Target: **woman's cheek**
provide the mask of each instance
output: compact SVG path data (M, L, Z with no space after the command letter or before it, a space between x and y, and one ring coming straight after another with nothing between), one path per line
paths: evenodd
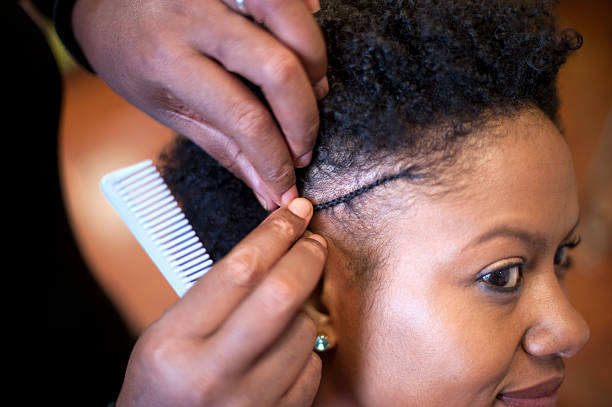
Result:
M499 384L505 376L517 349L517 342L512 340L511 323L504 324L497 310L482 306L482 302L475 300L463 291L436 285L412 290L389 289L377 308L375 319L381 324L379 331L385 333L374 338L373 347L385 350L377 353L387 390L395 394L394 399L426 405L490 406L493 401Z
M499 304L484 298L480 290L469 288L458 288L449 285L446 290L442 289L436 292L431 301L437 305L436 314L431 320L432 324L437 324L445 339L444 347L449 351L445 359L453 371L447 371L449 388L454 387L458 393L464 393L463 405L476 406L490 406L500 389L500 384L507 375L520 348L522 334L512 306Z

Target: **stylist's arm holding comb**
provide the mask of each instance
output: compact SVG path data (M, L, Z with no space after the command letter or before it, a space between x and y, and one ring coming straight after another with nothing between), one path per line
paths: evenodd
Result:
M155 119L191 139L252 188L265 208L271 210L297 197L294 168L306 166L310 161L319 123L316 101L328 92L326 75L327 60L323 37L312 15L319 7L318 0L161 0L134 1L120 0L76 0L72 14L72 26L77 43L91 69L122 97ZM269 105L268 109L233 73L240 75L261 89ZM72 2L60 0L59 4Z
M193 140L253 189L267 210L277 209L142 334L130 357L123 386L117 400L116 407L209 406L311 406L321 380L321 360L313 351L317 326L300 309L320 278L327 256L325 238L305 231L314 211L309 201L297 197L294 168L309 165L320 121L316 101L328 92L326 51L321 32L312 15L319 8L317 0L77 0L71 14L74 37L62 37L77 58L128 101L162 123ZM269 108L235 75L240 75L261 89ZM59 5L75 0L59 0Z

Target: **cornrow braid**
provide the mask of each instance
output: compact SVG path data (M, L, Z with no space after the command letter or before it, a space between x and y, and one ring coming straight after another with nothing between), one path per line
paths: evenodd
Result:
M325 210L343 203L347 203L356 197L373 189L379 186L402 178L410 180L414 180L422 178L422 174L419 173L420 167L416 166L411 166L398 173L381 178L369 184L335 199L325 202L313 205L314 211Z
M328 62L329 94L319 101L320 125L311 165L295 173L303 195L312 198L317 215L333 215L328 209L344 203L350 205L358 195L367 200L368 191L402 177L414 178L414 169L387 176L413 164L420 164L421 180L413 181L424 186L442 184L451 180L438 178L439 169L450 168L469 136L475 149L490 132L484 131L490 119L502 116L512 117L526 107L537 107L556 122L559 103L556 86L557 71L571 53L581 44L581 36L573 30L559 31L555 19L555 0L342 0L324 0L316 17L325 39ZM248 187L195 144L183 138L162 159L163 175L212 258L219 260L268 215ZM344 176L359 181L355 191L330 192L343 185ZM342 218L343 230L360 229L361 223ZM265 104L265 97L256 85L244 80Z

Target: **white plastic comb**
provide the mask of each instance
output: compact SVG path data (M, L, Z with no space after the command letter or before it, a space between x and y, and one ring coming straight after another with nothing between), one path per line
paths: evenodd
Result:
M195 282L211 268L213 262L158 171L150 159L118 170L104 176L101 181L101 188L105 195L129 229L175 291L181 298Z

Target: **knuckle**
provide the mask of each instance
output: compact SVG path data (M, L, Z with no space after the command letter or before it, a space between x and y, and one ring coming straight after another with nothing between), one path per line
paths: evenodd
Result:
M155 321L138 341L132 357L137 354L137 362L141 371L146 371L149 376L154 377L161 382L166 382L170 380L176 384L172 389L167 389L170 393L178 395L190 405L211 405L224 391L226 373L213 364L209 363L204 366L197 366L193 364L193 358L196 353L197 345L172 334L168 329Z
M327 255L327 250L318 242L313 239L308 238L304 238L300 242L304 249L308 250L310 255L316 259L321 263L325 263Z
M254 286L257 280L259 265L259 250L253 246L249 248L240 250L230 257L228 257L225 269L225 273L228 279L234 284L243 287L250 287Z
M274 312L281 314L290 310L294 307L296 301L298 296L294 287L288 282L278 278L274 278L269 281L264 297L265 305Z
M181 350L176 341L166 335L144 335L138 343L139 353L140 359L150 371L161 373L174 366L181 357Z
M280 187L287 188L295 184L295 175L293 165L288 162L275 167L271 167L264 172L263 177L270 182Z
M288 213L287 216L279 217L270 217L267 222L271 230L271 234L273 234L279 238L284 241L295 240L295 238L301 231L298 226L290 217Z
M157 81L161 80L164 75L165 67L172 66L174 61L176 60L176 53L164 40L157 35L151 35L150 41L145 45L142 48L139 55L139 65L145 78Z
M239 174L241 170L240 156L244 153L234 144L227 142L223 142L219 147L221 148L210 149L208 150L213 150L209 154L218 160L220 164L226 168L231 172L235 174Z
M246 102L235 109L237 111L235 123L236 128L239 134L248 139L260 139L267 136L271 133L273 126L270 116L262 107L256 104Z
M264 68L265 75L271 82L283 85L294 81L302 75L303 69L300 62L294 54L287 50L285 51L279 51L269 59Z

